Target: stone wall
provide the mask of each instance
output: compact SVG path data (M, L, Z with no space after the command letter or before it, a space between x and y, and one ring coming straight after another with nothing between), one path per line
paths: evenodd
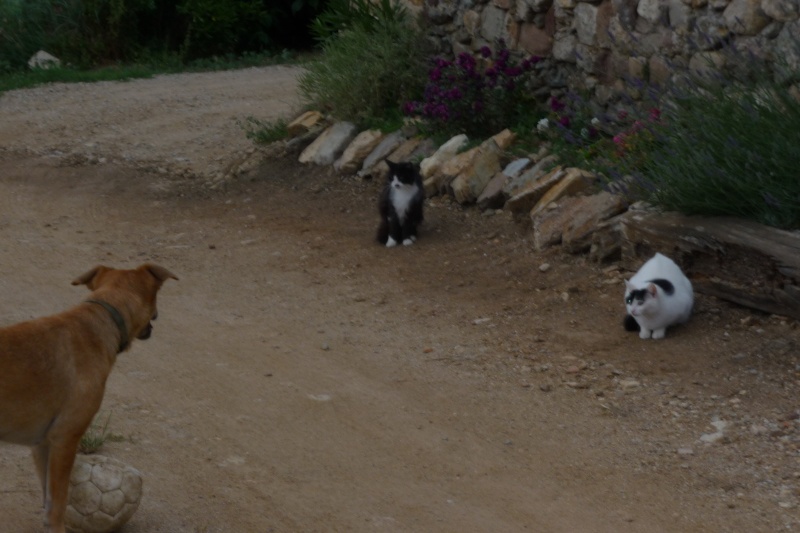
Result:
M624 95L636 97L636 91L631 90L631 80L642 80L663 84L690 70L740 68L760 57L777 78L796 77L800 67L800 0L399 0L430 23L430 34L443 54L475 51L502 38L512 50L545 58L541 64L542 93L571 89L588 90L594 100L603 105L612 104Z

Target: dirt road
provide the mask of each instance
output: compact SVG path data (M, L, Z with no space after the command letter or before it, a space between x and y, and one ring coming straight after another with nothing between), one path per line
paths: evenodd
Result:
M754 313L700 295L693 321L659 341L643 341L621 329L623 276L613 265L596 266L558 251L534 255L522 229L500 213L490 218L434 198L418 245L387 250L374 244L376 184L283 160L268 161L254 176L211 192L199 176L213 175L249 149L235 121L250 115L265 119L288 115L296 105L295 69L279 67L216 74L162 77L126 83L46 87L0 95L0 324L56 312L80 301L85 293L68 282L97 263L128 267L148 260L165 265L182 279L163 287L153 336L120 357L110 379L102 413L111 415L110 430L123 439L107 443L101 452L132 465L145 475L145 497L124 532L579 532L776 532L800 528L799 329L794 321ZM0 531L32 533L40 530L40 498L31 461L23 448L2 445L0 451Z

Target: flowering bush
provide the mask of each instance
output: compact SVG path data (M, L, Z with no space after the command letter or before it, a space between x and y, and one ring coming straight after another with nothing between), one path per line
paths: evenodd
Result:
M526 88L532 76L533 66L539 61L538 57L532 56L517 64L512 61L510 52L501 40L499 49L495 55L487 45L480 49L480 56L487 65L481 68L476 57L468 53L460 53L454 62L440 58L434 59L434 67L430 70L422 101L407 102L403 108L404 114L421 116L435 131L450 134L465 133L471 136L493 135L502 129L518 123L518 114L526 112Z
M578 166L603 174L610 180L616 180L641 168L646 164L650 151L657 145L658 130L664 126L659 108L652 108L644 115L620 111L614 118L606 115L593 116L588 105L577 95L569 94L565 100L553 97L549 103L550 114L537 123L538 133L552 144L553 150L564 164Z

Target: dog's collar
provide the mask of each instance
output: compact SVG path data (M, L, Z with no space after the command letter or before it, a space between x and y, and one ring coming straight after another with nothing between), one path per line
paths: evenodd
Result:
M114 307L106 302L99 300L90 299L85 302L99 305L107 311L118 328L120 333L120 341L118 353L123 352L127 347L129 343L127 328L124 319L118 310Z

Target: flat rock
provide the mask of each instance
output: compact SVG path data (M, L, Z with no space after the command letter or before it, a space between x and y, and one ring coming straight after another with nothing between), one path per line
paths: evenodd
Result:
M57 68L61 66L61 60L44 50L39 50L29 59L28 64L29 68L34 69L44 69Z
M386 165L383 162L384 159L406 140L406 138L402 131L398 130L387 135L380 141L365 159L359 174L362 177L370 173L371 169L380 163Z
M505 150L511 146L516 139L517 135L509 129L505 129L499 133L491 137L491 138L495 143L501 151Z
M419 137L413 137L403 142L385 158L379 161L369 169L363 169L359 172L359 176L366 178L371 178L377 180L387 180L389 169L385 161L387 159L396 162L413 162L414 158L413 154L422 142Z
M540 251L552 246L559 244L562 240L564 229L568 224L572 215L572 206L580 203L580 199L576 197L567 197L553 209L547 209L536 216L532 217L534 250Z
M505 204L505 209L517 214L522 213L529 214L534 205L542 198L547 191L561 180L566 175L566 171L559 166L544 174L540 169L537 179L529 181L526 186L517 190L516 194L512 195ZM509 189L508 183L504 189L504 194L508 194ZM524 173L527 174L532 174L531 170Z
M587 189L596 179L596 175L581 169L573 167L566 169L566 174L544 193L531 210L530 215L533 218L543 211L550 204L557 201L566 196L572 196Z
M444 162L455 156L469 141L468 137L464 134L460 134L450 139L444 144L432 155L422 160L420 164L420 172L423 179L427 179L436 173Z
M339 158L334 163L334 169L344 174L348 174L353 173L362 166L363 162L383 138L384 134L379 130L367 130L358 134L350 143Z
M504 193L509 197L513 197L527 189L534 183L538 181L542 176L551 172L556 165L557 159L555 155L548 155L543 158L537 163L517 176L513 176L507 185ZM529 211L529 208L524 210Z
M287 125L288 134L291 139L302 135L320 126L324 119L323 115L317 111L307 111L296 118Z
M450 184L455 200L461 204L471 203L476 201L494 175L501 171L502 167L500 163L501 149L492 137L478 147L470 163Z
M298 159L301 164L312 163L319 165L331 165L342 153L355 136L357 132L357 128L354 124L347 122L337 122L328 128L307 147L303 150Z
M571 253L581 253L590 249L592 244L592 235L601 223L625 211L627 206L626 201L620 196L604 191L594 195L578 197L578 201L572 204L569 221L562 234L562 244L565 250Z
M509 178L505 172L498 172L493 176L479 196L476 201L478 208L484 211L488 209L501 209L507 200L505 195L503 189Z

